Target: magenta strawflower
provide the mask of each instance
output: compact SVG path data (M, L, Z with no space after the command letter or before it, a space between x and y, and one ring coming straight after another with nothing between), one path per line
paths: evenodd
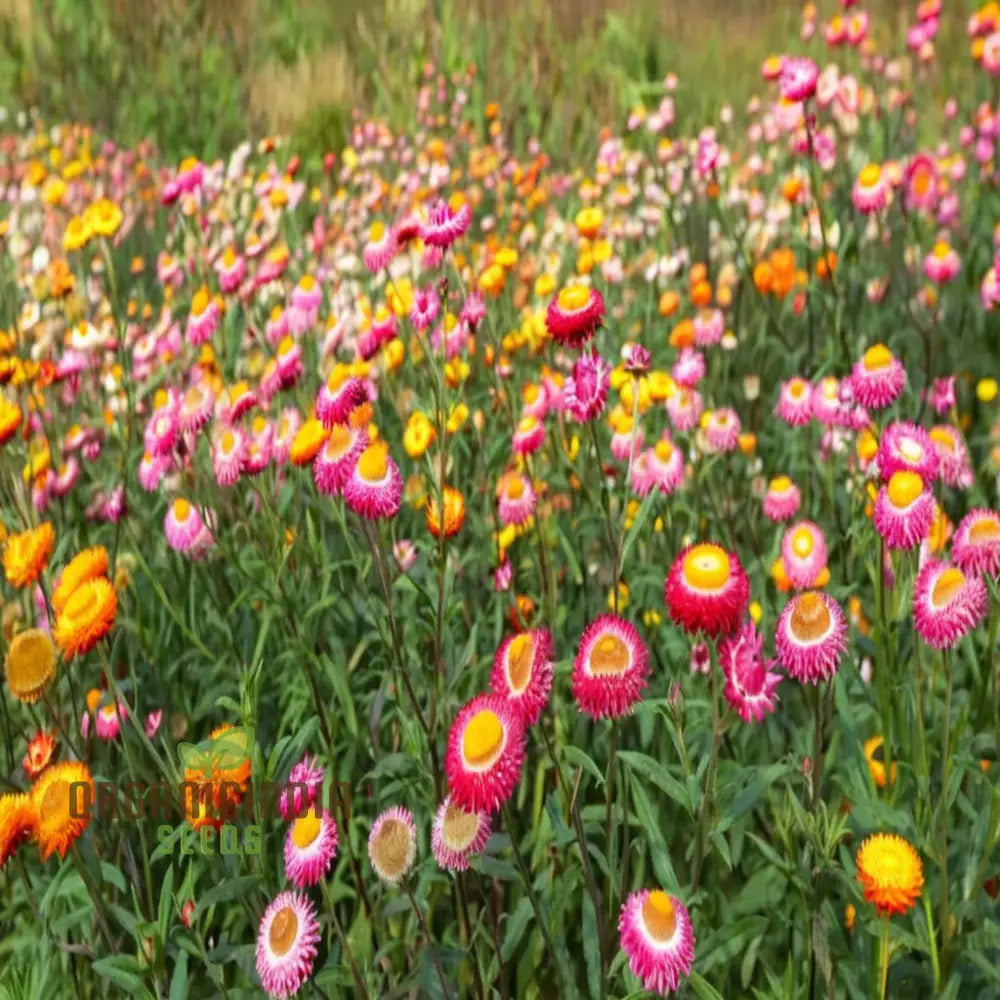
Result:
M531 415L525 415L520 420L512 438L512 448L515 453L521 455L531 454L537 451L542 446L545 436L545 427L543 422Z
M777 699L776 688L782 679L781 675L770 670L776 661L765 661L761 653L762 639L752 622L747 622L739 632L720 641L718 652L720 665L726 680L724 691L725 698L745 722L762 721L765 715L775 712Z
M591 338L601 324L603 319L605 308L602 296L596 289L580 284L574 284L563 288L549 304L546 314L546 326L549 333L554 340L565 346L579 348Z
M472 698L459 712L450 730L445 760L445 771L452 797L456 804L467 810L494 812L509 799L520 780L525 754L525 730L520 711L503 695L485 694Z
M567 381L563 395L563 407L576 420L583 423L594 419L602 413L605 407L611 371L611 366L595 352L584 354L575 362L571 378Z
M812 400L812 387L806 379L799 377L795 377L782 383L778 402L775 409L776 414L784 421L791 426L801 426L807 424L811 421L813 413Z
M583 632L574 664L572 683L574 696L581 711L595 719L620 717L632 711L647 683L649 654L645 644L634 626L630 622L606 612L590 623Z
M239 427L226 427L217 435L212 448L212 462L215 479L219 485L225 487L232 486L239 478L243 468L248 448L246 434Z
M691 348L684 348L681 352L679 357L672 367L672 376L676 384L681 387L693 389L705 375L706 367L704 355L700 352Z
M776 523L792 519L798 511L801 501L801 494L799 489L788 476L777 476L769 482L768 489L763 501L763 513L772 521Z
M893 422L886 427L882 435L877 456L879 472L883 480L889 480L896 471L911 471L919 475L926 484L930 485L937 477L940 465L938 455L931 437L924 429L909 422Z
M945 562L932 559L927 561L918 573L914 587L914 622L916 630L928 645L940 649L950 649L978 625L986 613L988 605L988 592L985 582L977 575L968 575L961 569Z
M924 482L918 473L908 470L901 470L893 473L888 483L879 490L874 508L873 520L877 530L889 548L895 550L905 550L917 547L927 536L935 517L935 502L932 492L924 486Z
M711 637L727 635L737 631L747 610L750 595L748 578L735 553L729 553L719 545L710 542L687 546L682 549L671 566L664 585L664 599L672 621L691 634L702 633Z
M292 821L285 840L284 854L286 877L296 888L303 888L317 884L328 873L336 854L338 843L338 832L335 820L327 811L312 810Z
M188 551L196 547L202 538L205 526L197 508L183 498L178 497L169 505L164 523L165 534L169 545L177 551Z
M629 960L629 966L633 974L641 980L645 989L663 996L677 990L682 978L690 974L694 960L695 939L689 913L683 903L676 897L660 890L642 890L629 895L622 906L618 923L621 946Z
M446 202L439 201L429 209L427 222L421 226L420 235L426 245L431 248L446 249L467 231L471 222L471 209L468 203L464 203L454 212Z
M494 693L504 696L512 707L518 711L525 726L530 726L535 723L548 700L553 678L553 642L549 629L539 628L517 633L504 639L495 653L489 686Z
M1000 576L1000 515L996 511L980 508L974 508L968 512L956 528L952 541L952 557L961 570L967 573L987 574L994 577Z
M889 192L889 185L884 171L878 164L870 163L861 170L852 189L852 198L855 208L862 214L872 214L882 211L887 203Z
M444 869L454 871L464 871L468 869L470 859L483 851L489 839L492 825L490 815L483 811L466 811L453 802L451 796L447 796L437 810L432 826L431 837L432 851L437 862Z
M505 525L523 525L534 513L536 502L536 496L530 480L525 474L515 471L509 471L503 475L498 491L498 512L501 522Z
M940 465L940 476L948 486L963 488L968 487L974 480L967 449L959 431L951 425L943 424L932 427L929 434L937 453Z
M740 420L735 411L730 408L720 408L710 413L705 428L705 438L710 448L716 451L723 452L733 451L737 447L741 426Z
M816 64L810 58L785 56L782 60L780 74L778 80L781 97L787 101L794 102L800 102L806 100L814 95L819 74Z
M368 445L358 458L353 470L343 486L344 501L349 508L368 520L392 518L398 513L401 504L403 488L402 478L397 465L389 455L386 444L381 439Z
M823 592L811 590L796 595L788 603L780 615L775 636L778 662L791 676L804 683L817 684L832 677L846 648L846 620L842 610L835 600Z
M856 363L852 371L851 384L855 398L863 406L870 409L882 409L897 399L902 392L906 379L906 374L902 365L883 344L877 344L867 350L861 360Z
M374 221L371 226L368 240L363 249L362 256L366 268L371 274L376 274L388 266L398 249L397 239L394 230L380 221Z
M315 906L304 893L287 891L278 895L266 909L259 927L256 950L256 967L263 989L272 997L281 1000L292 996L301 988L312 972L320 936Z
M825 537L821 529L814 522L803 520L791 525L785 532L782 539L782 558L787 578L796 589L805 589L812 587L827 563L827 550Z
M353 410L368 400L368 393L364 381L350 374L350 370L346 365L338 364L332 370L327 380L321 387L318 393L316 403L316 417L323 422L325 427L330 428L336 424L346 424Z
M302 814L312 807L323 786L325 774L316 757L306 756L291 768L285 788L282 792L279 801L279 806L282 817L286 820L290 820Z
M681 389L667 399L666 405L671 423L676 431L681 432L690 431L697 426L703 410L703 399L696 389Z
M335 424L329 436L314 458L312 464L312 470L315 484L320 492L330 496L338 495L353 474L358 460L365 448L368 436L366 431L339 424Z

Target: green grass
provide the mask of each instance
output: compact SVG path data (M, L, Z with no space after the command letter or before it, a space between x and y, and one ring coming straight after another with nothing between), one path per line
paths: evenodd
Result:
M737 112L760 86L759 66L764 57L797 37L802 12L796 4L775 0L517 0L169 0L151 5L144 0L0 0L0 89L12 110L35 108L48 120L72 119L94 124L126 144L148 137L170 157L220 155L247 135L292 134L300 151L316 155L344 144L353 108L376 114L401 129L412 122L414 101L425 61L451 72L473 63L478 73L471 98L479 111L492 99L501 103L516 143L535 135L556 155L592 145L602 125L619 126L631 105L659 100L661 79L670 71L681 78L676 97L680 127L696 127L731 102ZM960 17L946 18L935 73L917 84L934 88L935 100L959 85L970 63ZM889 0L872 0L873 32L880 43L900 42L910 13Z

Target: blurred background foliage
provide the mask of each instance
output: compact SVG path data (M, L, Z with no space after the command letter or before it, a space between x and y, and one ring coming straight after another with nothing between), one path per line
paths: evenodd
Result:
M379 116L400 129L410 125L421 70L427 60L450 72L474 63L473 112L483 111L487 101L499 101L517 142L536 135L553 155L569 157L594 140L603 124L618 127L629 108L643 101L655 105L666 73L678 73L678 125L695 126L710 119L722 104L759 91L761 59L798 34L802 6L795 0L156 0L0 0L0 104L12 111L35 109L47 120L76 120L94 125L126 144L148 137L169 157L221 155L247 136L290 134L298 151L312 157L343 146L354 108ZM939 75L922 83L945 94L960 83L970 61L960 18L947 18L939 44ZM915 5L892 0L868 0L878 41L900 40ZM830 17L840 4L820 3L820 17Z

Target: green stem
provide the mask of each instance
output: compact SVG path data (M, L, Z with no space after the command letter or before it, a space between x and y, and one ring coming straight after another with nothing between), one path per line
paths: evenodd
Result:
M949 808L949 789L951 770L951 708L953 684L953 673L950 658L950 650L945 649L942 656L946 687L945 704L945 713L942 740L942 770L940 860L942 872L942 893L940 909L940 919L942 940L941 957L946 970L948 966L951 936L949 897L949 867L948 844Z
M880 986L880 999L885 1000L888 976L890 950L890 918L888 912L882 916L881 961Z
M409 900L423 932L431 958L445 997L451 1000L451 993L448 986L447 981L434 950L433 939L424 912L418 905L407 878L403 883L404 890Z
M613 917L614 909L614 884L615 858L617 839L614 835L612 824L613 814L615 769L618 739L618 726L617 719L611 719L610 745L605 786L605 847L608 865L606 899L607 912Z

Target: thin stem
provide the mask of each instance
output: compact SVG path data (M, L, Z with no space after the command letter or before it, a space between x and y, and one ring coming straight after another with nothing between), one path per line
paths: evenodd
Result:
M325 881L321 881L321 885L324 898L340 943L342 952L346 959L359 992L358 996L367 1000L370 995L355 959L346 934L341 924L336 911L336 907L329 898L329 891Z
M611 726L610 745L605 786L605 847L608 865L606 898L608 914L614 914L614 881L615 861L614 857L617 840L613 834L612 820L614 796L614 783L618 736L618 730L617 719L612 719Z
M433 939L423 910L419 907L410 887L409 879L405 879L403 883L404 889L422 929L432 961L446 999L451 1000L451 993L448 987L447 981L434 950Z
M880 988L880 999L884 1000L886 993L888 974L890 950L890 918L888 913L885 913L882 918L881 959Z
M692 894L696 891L700 883L706 851L705 847L706 829L714 804L716 774L722 728L719 709L718 684L716 673L717 665L713 656L710 670L712 710L713 715L711 748L706 778L706 788L700 804L697 820L697 828L694 867L692 877Z
M948 822L949 818L949 788L951 769L951 707L953 683L953 673L950 658L950 650L943 650L943 667L946 685L945 712L942 741L942 772L940 858L942 873L942 894L940 910L940 918L942 941L941 953L942 961L947 972L951 936L949 898Z

